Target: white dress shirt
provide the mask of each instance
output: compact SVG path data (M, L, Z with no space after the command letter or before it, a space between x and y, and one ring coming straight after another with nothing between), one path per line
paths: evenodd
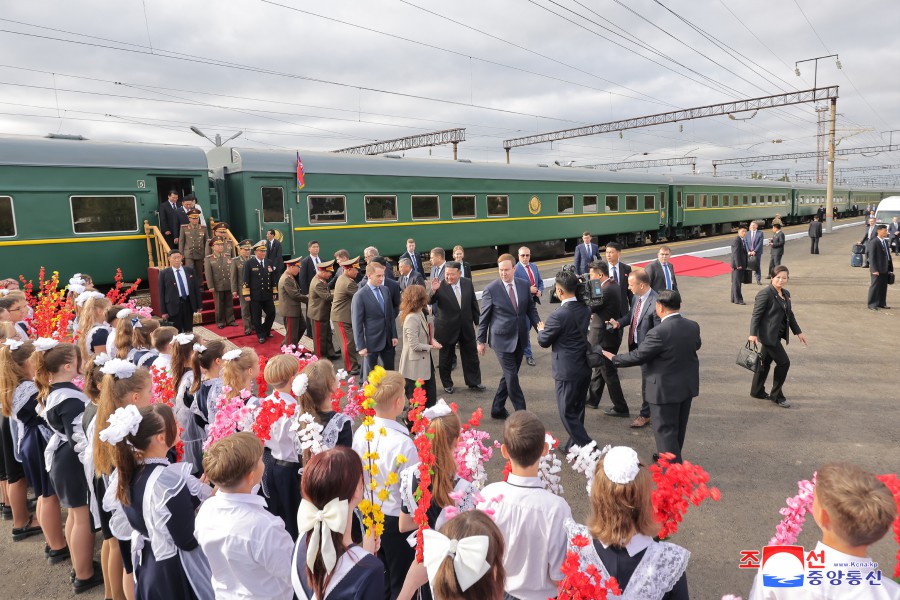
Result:
M212 573L212 584L217 600L254 599L290 600L293 594L291 578L293 543L281 519L268 512L263 497L253 494L219 492L201 505L195 521L195 536L208 560Z
M270 437L264 444L265 447L270 449L274 459L278 460L294 462L299 462L299 458L297 449L294 443L297 433L290 431L293 419L286 416L283 416L276 421L272 425ZM285 406L293 404L297 404L296 400L291 394L278 392L279 397ZM267 400L275 400L275 394L274 392L265 398Z
M376 479L380 488L385 488L384 484L389 472L399 473L404 468L419 461L417 450L406 428L394 420L390 420L375 416L371 429L374 433L374 440L367 444L365 437L368 428L361 426L356 430L353 439L352 448L362 457L366 452L373 451L377 452L379 457L375 462L378 468L378 475ZM401 510L400 494L399 483L387 487L390 496L381 505L382 510L385 515L399 517ZM407 460L406 465L398 465L396 461L399 455L403 455ZM370 475L364 472L364 481L365 489L369 489ZM385 429L386 435L380 434L381 428Z
M564 524L566 519L571 517L571 509L564 499L544 489L540 479L510 474L506 482L493 483L485 487L480 493L487 503L501 495L503 500L494 504L494 521L504 536L505 544L504 566L507 576L505 589L507 593L521 600L543 600L557 596L557 582L563 579L561 568L567 552L567 542Z

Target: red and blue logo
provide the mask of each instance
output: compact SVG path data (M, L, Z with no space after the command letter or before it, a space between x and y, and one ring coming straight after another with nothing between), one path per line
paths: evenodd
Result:
M764 587L781 588L803 587L805 576L804 551L803 546L781 545L779 546L767 546L763 548L762 563L763 583Z

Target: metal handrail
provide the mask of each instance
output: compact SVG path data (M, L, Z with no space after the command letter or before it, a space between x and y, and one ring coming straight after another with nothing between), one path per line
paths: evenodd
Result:
M144 224L147 246L149 267L157 267L161 269L169 266L168 255L170 251L170 247L161 232L157 226L151 225L145 219ZM154 255L158 258L154 261Z
M229 228L225 228L226 234L226 238L232 242L233 256L237 255L240 243L237 239L233 234ZM215 219L210 218L210 231L215 232L214 226L216 223Z

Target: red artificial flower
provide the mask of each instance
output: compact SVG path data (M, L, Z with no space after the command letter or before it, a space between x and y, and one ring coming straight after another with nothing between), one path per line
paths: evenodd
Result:
M582 569L579 550L592 542L584 536L579 535L572 538L571 545L561 568L564 577L558 586L558 600L606 600L609 594L616 596L621 595L621 591L615 578L603 579L602 575L596 567L592 565Z
M886 485L891 492L898 507L898 515L893 524L894 539L900 545L900 481L896 474L885 474L877 477ZM900 578L900 550L897 551L896 558L895 567L893 575L894 578Z
M412 431L415 435L414 442L418 452L419 462L418 468L419 474L419 485L415 495L417 506L412 517L418 526L416 534L416 559L419 563L423 562L424 542L423 532L429 528L427 512L432 503L431 484L431 478L436 460L431 449L431 440L432 434L428 433L429 420L423 415L427 403L426 392L422 386L423 382L419 380L410 400L411 408L407 417L412 424Z
M511 461L507 460L502 473L502 477L504 482L508 481L508 477L511 473L512 469Z
M656 488L650 493L656 520L662 525L657 537L664 539L677 532L678 526L690 505L697 506L706 499L720 501L721 495L717 488L708 486L709 474L701 467L686 461L682 463L673 463L674 455L670 453L662 453L657 463L649 467Z
M152 396L151 403L163 403L174 408L175 388L173 379L165 368L151 367L150 369L152 380Z
M285 416L290 417L294 415L297 405L285 403L280 397L279 393L275 391L275 399L264 399L260 406L255 419L251 427L252 431L263 443L271 438L271 429L275 422Z
M266 395L268 390L268 384L264 377L264 372L267 361L267 357L263 356L259 356L259 372L256 380L257 386L257 396L262 397Z
M142 280L139 278L128 288L123 293L122 289L124 277L121 268L117 268L115 278L114 276L115 286L109 290L106 295L113 305L124 303L130 295L136 291Z

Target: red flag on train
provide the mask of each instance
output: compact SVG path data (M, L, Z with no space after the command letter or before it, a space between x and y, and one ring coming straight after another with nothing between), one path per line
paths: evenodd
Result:
M304 169L303 164L298 151L297 154L297 179L298 191L302 189L305 185L304 178Z

